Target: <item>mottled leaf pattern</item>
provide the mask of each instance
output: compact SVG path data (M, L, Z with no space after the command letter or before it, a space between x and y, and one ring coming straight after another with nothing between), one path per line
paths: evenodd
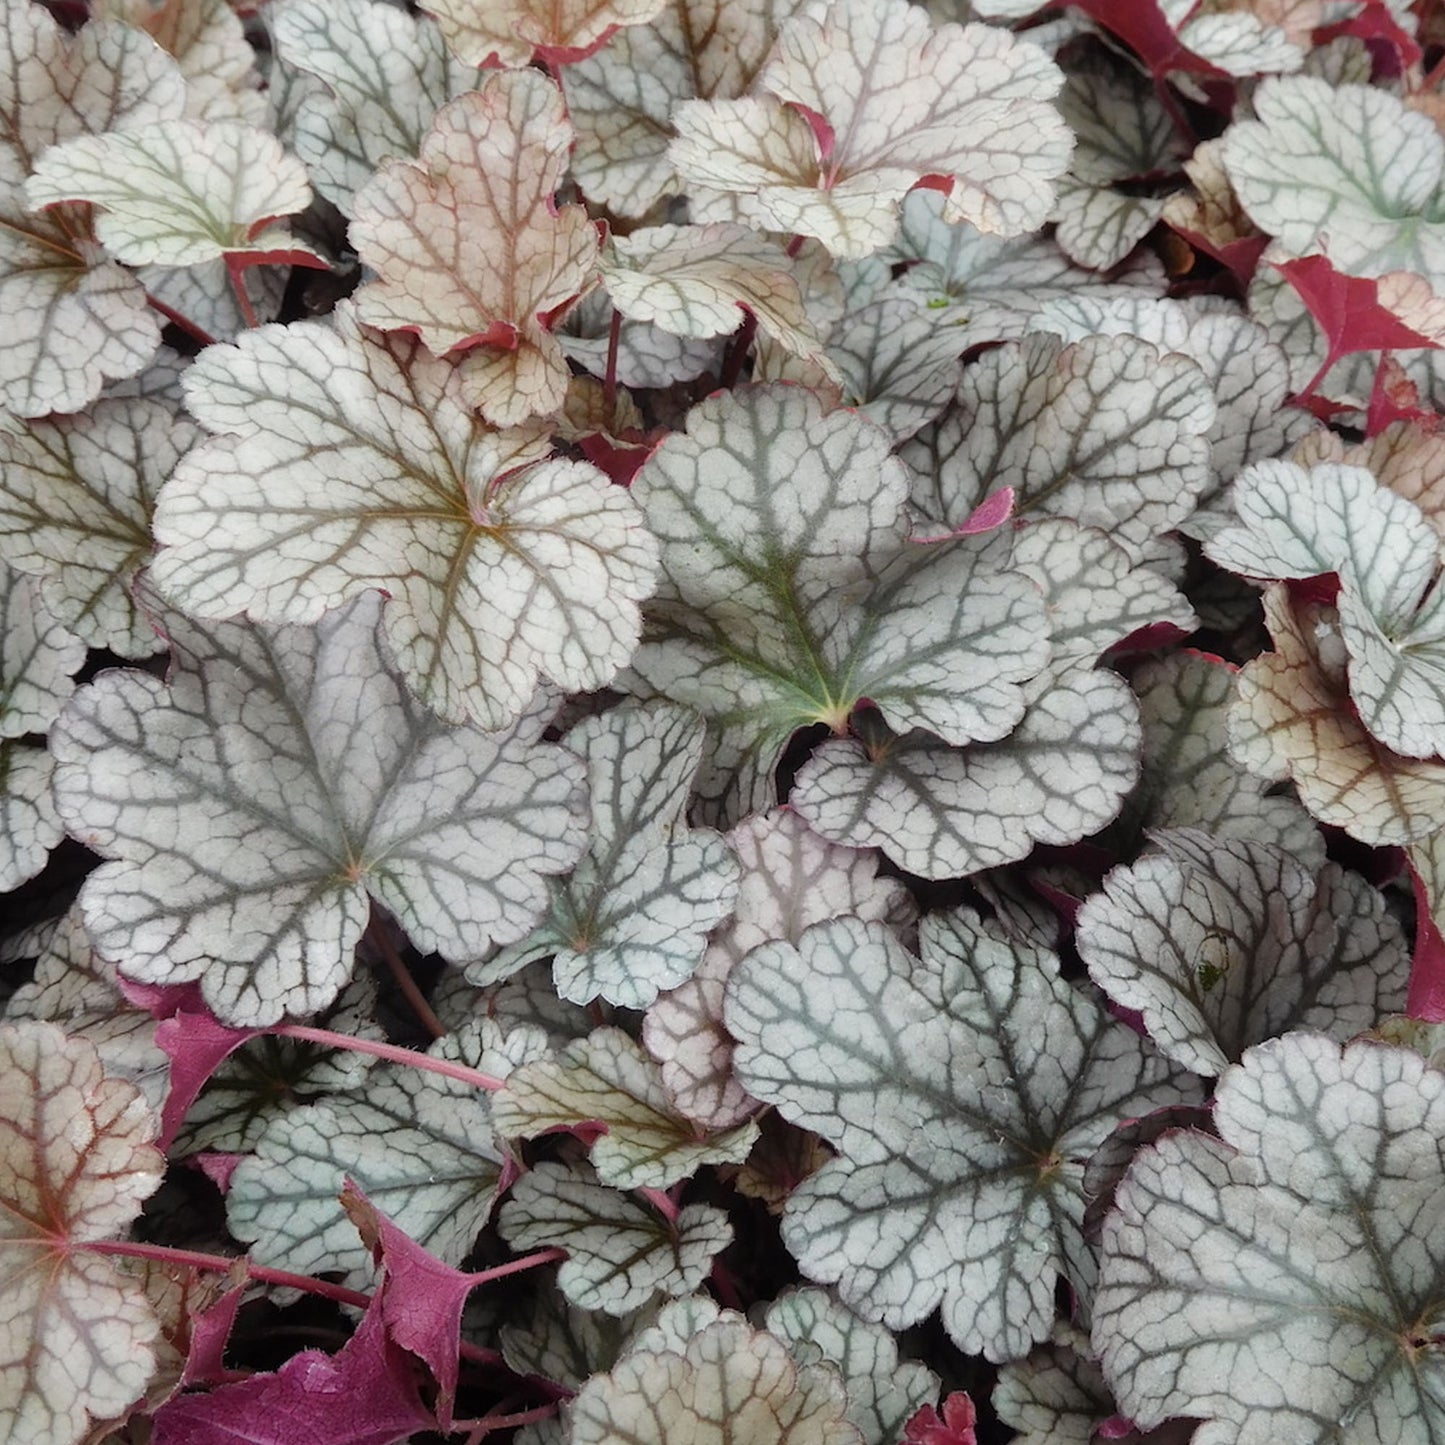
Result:
M265 129L229 121L171 121L69 141L44 153L25 188L29 205L39 208L66 202L87 202L97 207L96 235L116 259L134 265L188 266L247 252L287 252L306 256L308 249L271 221L303 210L312 200L304 169Z
M362 1090L283 1113L268 1125L255 1150L236 1167L227 1195L227 1225L261 1263L307 1273L341 1270L365 1279L371 1256L339 1200L344 1179L351 1176L395 1225L448 1264L460 1264L489 1215L502 1168L503 1150L494 1137L489 1097L463 1083L398 1064L376 1069ZM432 1046L431 1053L498 1077L545 1052L545 1039L533 1030L519 1030L505 1035L487 1019Z
M344 315L335 331L317 322L248 332L233 350L211 351L186 374L187 403L218 437L188 454L162 491L154 530L165 546L151 575L167 596L194 616L224 617L243 611L260 620L310 623L358 592L383 588L392 596L384 614L388 643L413 691L445 718L508 727L530 702L540 672L569 689L603 686L629 657L641 626L636 604L653 589L656 550L631 499L589 464L549 459L546 437L536 428L497 433L482 425L466 405L458 372L404 337L381 340ZM334 471L338 455L346 458L344 477Z
M516 1251L558 1245L568 1252L556 1278L562 1291L577 1306L621 1317L642 1306L660 1293L670 1296L686 1295L699 1287L717 1253L731 1242L733 1230L722 1211L706 1203L683 1206L675 1220L667 1220L629 1195L598 1183L590 1170L569 1169L559 1164L541 1163L518 1180L499 1215L499 1227L504 1238Z
M592 1377L570 1406L573 1445L606 1445L623 1440L649 1445L685 1440L697 1445L722 1445L741 1436L756 1445L863 1445L859 1430L845 1419L846 1393L836 1371L822 1364L796 1364L781 1341L734 1316L709 1324L688 1339L684 1349L649 1350L641 1344L608 1373Z
M731 970L751 948L770 939L795 940L808 925L848 914L901 925L912 920L915 906L899 881L878 877L876 854L830 844L809 828L794 810L782 810L751 816L728 834L728 843L743 867L733 916L714 935L696 973L688 982L659 998L645 1016L643 1038L648 1050L661 1065L662 1081L681 1112L712 1129L735 1125L758 1107L732 1075L732 1041L723 1024L724 987Z
M738 867L722 837L708 830L688 830L682 818L704 743L704 724L696 714L671 704L628 705L580 723L566 735L565 746L586 760L592 801L588 852L570 876L551 885L551 910L544 927L525 941L468 968L469 978L480 986L497 981L530 959L551 953L557 990L563 999L585 1004L600 996L616 1006L646 1008L662 989L680 986L700 963L708 932L727 917L736 894Z
M291 125L293 146L319 192L350 214L356 194L385 159L417 155L435 112L450 99L477 87L483 77L448 54L439 28L425 17L414 16L378 0L289 0L267 8L274 48L284 64L323 83L304 92Z
M1158 1047L1189 1069L1206 1076L1220 1074L1248 1046L1301 1027L1344 1040L1372 1026L1380 1016L1403 1008L1409 968L1406 938L1381 897L1361 878L1332 864L1310 871L1283 851L1265 844L1215 839L1193 829L1155 834L1160 853L1109 874L1103 890L1086 901L1077 918L1076 945L1095 982L1121 1007L1137 1011Z
M699 708L715 730L714 757L698 786L706 797L721 797L720 816L767 799L771 766L793 730L816 721L840 729L856 703L866 696L896 725L926 727L953 743L1000 737L1019 719L1024 701L1019 683L1039 670L1046 656L1041 599L1029 582L1005 574L1006 540L965 537L933 548L910 547L905 540L904 469L890 457L884 432L845 411L824 414L817 400L795 388L770 385L708 400L689 413L688 430L666 440L639 474L632 490L662 546L664 581L632 667L650 689ZM965 695L952 682L965 671L973 681Z
M129 590L136 571L151 553L151 509L160 486L195 439L196 429L158 402L139 399L101 401L81 416L30 422L14 434L0 433L0 554L11 566L40 579L42 593L55 617L87 643L130 657L147 657L163 645L150 621L137 609Z
M858 1317L823 1290L809 1287L787 1291L770 1305L764 1318L768 1332L784 1340L801 1365L820 1359L839 1370L848 1394L848 1419L860 1429L865 1445L894 1445L912 1413L937 1398L939 1377L915 1360L900 1361L897 1343L887 1331Z
M587 1038L576 1041L557 1060L544 1060L520 1068L496 1098L493 1113L496 1130L504 1138L530 1136L593 1121L606 1127L592 1146L592 1162L602 1182L615 1188L667 1188L706 1162L742 1162L758 1133L752 1122L709 1137L675 1110L663 1087L656 1065L618 1028L595 1029Z
M1445 1078L1409 1051L1362 1042L1344 1048L1315 1034L1294 1034L1253 1048L1220 1082L1213 1116L1222 1140L1187 1131L1171 1132L1140 1156L1117 1194L1118 1212L1106 1220L1093 1340L1123 1413L1145 1429L1177 1414L1204 1418L1202 1437L1256 1445L1287 1438L1305 1445L1354 1439L1429 1441L1445 1431L1440 1359L1432 1344L1445 1294L1445 1262L1441 1253L1445 1174L1440 1141L1445 1125Z
M166 629L182 655L169 687L140 672L110 672L78 694L52 734L60 809L90 846L116 859L89 877L85 895L86 924L100 949L134 979L165 984L198 979L213 1011L230 1024L257 1025L326 1007L349 976L372 890L419 946L460 960L528 930L545 904L545 876L569 867L581 848L580 763L539 741L528 724L501 735L446 727L411 701L380 651L377 604L365 598L313 629L262 630L231 623L202 628L171 618Z
M824 16L799 15L781 25L777 47L757 78L754 95L735 101L686 101L672 112L678 136L669 154L687 182L739 195L744 215L760 228L816 236L837 256L862 257L891 242L897 230L896 203L919 181L935 175L947 180L946 215L994 233L1016 234L1036 228L1046 216L1068 152L1068 132L1050 102L1062 77L1040 49L1003 31L982 26L930 28L922 11L895 0L840 0ZM820 144L804 112L823 118L829 140Z
M999 1359L1017 1357L1049 1332L1056 1278L1065 1273L1087 1292L1094 1268L1081 1231L1083 1164L1118 1119L1181 1097L1166 1064L1146 1043L1061 979L1052 956L1021 943L1005 943L974 916L960 911L923 920L923 960L912 958L880 925L845 919L813 926L793 944L764 943L736 968L728 985L727 1026L739 1041L735 1064L743 1084L795 1122L823 1133L841 1154L794 1190L784 1214L783 1235L807 1277L836 1285L845 1303L897 1330L942 1307L944 1325L961 1349ZM920 1155L910 1142L925 1136L934 1146Z

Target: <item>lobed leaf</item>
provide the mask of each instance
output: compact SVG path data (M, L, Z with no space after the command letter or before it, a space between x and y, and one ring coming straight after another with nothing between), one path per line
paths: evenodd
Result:
M1151 1038L1169 1056L1200 1075L1218 1075L1249 1046L1299 1027L1347 1040L1405 1004L1410 952L1402 931L1380 896L1363 879L1330 863L1312 871L1286 853L1265 844L1212 838L1204 832L1183 829L1153 835L1161 852L1109 873L1103 891L1086 900L1076 919L1076 946L1092 977L1118 1006L1139 1013Z
M1053 956L1022 943L1006 943L972 915L959 911L924 919L921 960L913 958L879 925L844 918L812 927L793 944L767 943L750 953L729 980L726 1021L738 1042L737 1070L744 1085L795 1123L820 1131L841 1153L795 1189L784 1211L783 1237L807 1278L837 1285L843 1302L895 1330L918 1322L941 1303L945 1328L961 1350L998 1360L1016 1357L1046 1335L1052 1321L1055 1283L1063 1272L1087 1295L1094 1266L1081 1234L1083 1164L1119 1119L1183 1097L1167 1066L1139 1037L1061 979Z
M571 1439L575 1445L599 1445L624 1439L645 1445L685 1439L697 1445L721 1445L739 1437L759 1445L861 1445L863 1436L845 1417L846 1395L837 1374L826 1365L796 1365L781 1341L733 1316L712 1322L686 1340L685 1349L649 1349L641 1342L609 1372L590 1379L571 1404Z
M115 860L93 873L85 885L84 917L98 948L139 982L176 983L197 979L211 1009L229 1024L260 1025L325 1008L346 983L373 892L423 950L469 958L532 927L545 902L545 876L568 867L580 849L580 765L567 754L537 742L529 725L494 735L444 725L414 704L381 652L378 603L363 599L311 629L262 630L229 623L203 627L172 617L167 628L178 656L171 686L138 672L109 672L78 694L52 733L59 809L78 836Z
M418 161L388 160L356 195L349 235L363 263L380 274L357 292L358 320L384 329L416 331L434 355L462 349L471 352L462 376L464 392L494 426L510 426L562 407L569 375L559 344L543 323L590 285L596 261L598 234L581 205L556 206L554 196L563 179L572 134L560 91L536 71L498 73L438 111L422 143Z
M93 1046L43 1022L0 1026L0 1286L6 1302L0 1330L0 1427L9 1438L75 1445L86 1435L88 1420L116 1417L127 1409L150 1381L159 1326L141 1279L104 1255L83 1248L126 1231L160 1181L165 1161L152 1145L157 1117L133 1084L105 1072Z
M14 568L40 579L42 595L58 620L92 647L105 648L127 657L147 657L164 646L151 622L136 606L129 587L152 550L150 523L155 495L197 436L195 427L158 402L138 398L100 401L80 416L30 422L15 434L0 433L0 555Z
M1069 146L1068 130L1049 103L1062 79L1042 50L1003 31L979 25L930 27L924 13L897 0L842 0L820 16L801 13L781 23L776 47L756 78L753 95L739 100L685 101L672 112L677 134L669 155L686 182L738 195L743 215L758 228L816 236L837 256L863 257L889 243L897 232L897 202L924 178L941 177L947 184L946 216L1011 236L1037 228L1052 206L1052 182L1065 167Z
M715 1256L733 1240L733 1229L722 1210L707 1204L686 1204L673 1220L667 1220L624 1193L598 1183L593 1171L544 1162L527 1171L515 1184L498 1217L501 1234L516 1251L554 1245L565 1249L568 1257L561 1266L556 1280L564 1295L578 1307L624 1317L661 1293L672 1297L689 1294L701 1286Z
M187 403L209 429L225 434L187 454L159 499L154 531L164 547L152 571L157 587L194 617L225 617L241 611L267 621L314 623L328 610L371 588L387 590L386 637L412 691L445 718L499 729L513 724L534 695L539 672L571 691L600 687L628 660L641 627L637 604L654 586L656 550L630 497L589 464L551 459L540 428L494 433L470 412L456 367L430 358L414 339L374 337L343 310L334 331L317 322L249 331L234 348L210 351L186 373ZM347 478L335 475L335 456L349 457Z
M770 939L795 940L812 923L845 915L906 925L916 910L901 882L878 876L875 853L839 847L810 830L794 810L779 810L746 818L728 836L728 844L743 866L733 916L716 931L693 978L655 1001L644 1019L643 1040L650 1054L660 1063L662 1081L679 1110L705 1127L724 1128L739 1123L758 1107L732 1076L733 1043L723 1024L723 992L731 970L751 948Z
M616 29L652 21L667 0L507 0L500 4L482 0L428 0L427 8L436 18L451 50L461 63L479 67L497 64L513 68L527 66L536 56L561 61L596 48Z
M1445 1296L1445 1264L1440 1247L1445 1175L1440 1139L1445 1122L1445 1079L1411 1052L1363 1042L1344 1047L1313 1034L1293 1034L1250 1049L1218 1084L1214 1117L1221 1141L1188 1130L1170 1133L1140 1155L1116 1196L1116 1210L1105 1222L1100 1286L1095 1308L1094 1345L1123 1413L1146 1429L1178 1414L1204 1418L1195 1440L1240 1442L1428 1439L1444 1430L1440 1355L1432 1340Z
M24 191L29 206L39 208L81 201L97 206L96 235L117 260L133 265L190 266L230 256L276 252L316 259L273 220L304 210L312 199L304 168L267 130L231 121L170 120L71 140L49 149L38 161Z
M496 1098L492 1117L498 1134L507 1139L593 1122L605 1127L592 1146L592 1161L601 1182L614 1188L668 1188L705 1163L743 1161L757 1136L757 1125L751 1122L709 1137L676 1111L664 1089L655 1064L617 1027L603 1027L570 1045L557 1060L542 1060L519 1068Z
M738 867L724 841L710 830L687 830L682 818L704 745L704 722L689 710L662 702L627 706L582 721L566 734L565 744L587 762L592 806L589 850L567 878L551 884L551 911L543 927L523 942L468 967L468 979L480 985L496 982L530 959L552 953L554 981L561 998L584 1005L599 996L620 1007L646 1008L663 988L676 988L691 975L702 957L708 932L727 917L736 894Z

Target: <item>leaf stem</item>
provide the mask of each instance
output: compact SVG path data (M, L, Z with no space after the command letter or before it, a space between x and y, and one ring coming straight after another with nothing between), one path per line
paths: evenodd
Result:
M491 1283L502 1278L566 1258L568 1253L562 1248L549 1247L508 1262L467 1276L475 1286Z
M609 325L607 357L603 385L603 397L607 428L611 430L615 413L617 394L617 371L622 320L622 313L614 307Z
M149 306L182 331L203 346L217 345L217 339L211 335L191 319L158 298L153 294L147 291L146 299Z
M246 288L244 278L244 265L231 254L227 254L226 259L227 272L243 319L248 328L254 328L261 325Z
M78 1242L75 1247L98 1253L138 1258L220 1272L230 1271L239 1261L245 1265L247 1277L261 1282L290 1287L363 1308L370 1304L372 1296L328 1281L254 1264L245 1256L227 1256L126 1240Z
M265 1031L272 1034L315 1043L334 1049L345 1049L368 1054L393 1062L404 1064L441 1075L489 1092L494 1092L504 1087L504 1080L463 1065L395 1045L373 1041L310 1026L283 1023Z
M441 1022L422 993L414 977L392 942L384 919L373 901L371 917L367 929L367 938L380 954L412 1011L435 1040L444 1037L450 1032Z
M560 1405L555 1401L547 1405L536 1407L527 1411L506 1415L486 1415L475 1420L454 1422L457 1429L469 1429L465 1445L479 1445L488 1435L504 1429L508 1429L550 1418L556 1414Z
M645 1186L637 1188L637 1192L660 1213L670 1227L676 1228L680 1213L678 1206L668 1193L660 1189Z
M719 387L730 388L736 385L740 378L743 366L756 335L757 323L756 315L749 310L728 345L721 372Z

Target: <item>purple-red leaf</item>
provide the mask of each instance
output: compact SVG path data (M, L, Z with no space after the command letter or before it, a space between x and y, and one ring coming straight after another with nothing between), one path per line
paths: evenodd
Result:
M276 1372L261 1374L208 1392L182 1396L162 1407L154 1416L154 1445L397 1445L419 1431L435 1428L437 1421L421 1402L408 1356L388 1335L381 1308L374 1299L352 1339L333 1357L317 1350L301 1351Z
M451 1428L457 1384L461 1319L467 1296L479 1277L453 1269L417 1243L376 1208L357 1185L348 1178L340 1200L385 1276L375 1298L389 1339L416 1356L429 1368L438 1385L436 1415L443 1431Z
M1273 264L1296 290L1327 337L1331 365L1344 355L1359 351L1437 347L1440 343L1405 324L1380 298L1381 281L1369 278L1343 275L1322 254Z
M233 1029L219 1023L208 1011L181 1009L156 1026L156 1043L171 1059L169 1090L162 1114L161 1147L169 1150L191 1106L214 1071L232 1052L261 1031L252 1029Z
M913 1415L905 1426L904 1445L976 1445L976 1409L967 1392L955 1391L944 1400L942 1415L931 1406L925 1406Z

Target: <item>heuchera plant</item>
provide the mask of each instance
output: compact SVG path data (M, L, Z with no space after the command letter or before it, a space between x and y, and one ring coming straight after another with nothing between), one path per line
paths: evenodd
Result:
M1441 1445L1445 1432L1445 13L1420 0L0 0L0 1438L15 1445L961 1445Z

